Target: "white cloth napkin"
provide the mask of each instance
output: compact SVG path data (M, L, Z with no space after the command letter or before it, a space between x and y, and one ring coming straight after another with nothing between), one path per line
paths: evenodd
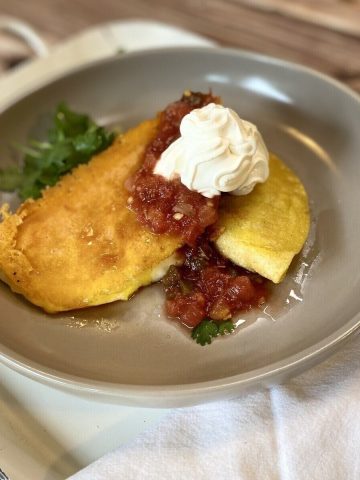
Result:
M187 479L206 480L255 480L360 480L360 337L357 337L327 361L281 386L274 386L268 390L256 392L235 400L225 401L189 408L173 410L156 426L146 431L130 443L108 454L73 476L71 480L136 480L140 479L155 480Z

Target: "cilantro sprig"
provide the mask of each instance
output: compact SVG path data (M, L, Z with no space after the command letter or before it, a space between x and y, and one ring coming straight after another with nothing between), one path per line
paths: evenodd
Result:
M234 331L235 327L231 320L217 322L213 320L209 319L203 319L197 326L193 328L191 335L196 342L202 346L204 346L207 344L211 344L213 339L218 336L232 333Z
M88 115L77 113L69 109L65 103L59 103L53 118L53 125L48 134L48 140L41 142L33 140L29 142L28 146L19 148L25 155L22 167L9 167L0 171L0 190L7 191L13 191L17 190L21 199L40 197L43 188L56 184L60 177L69 172L79 164L87 163L92 156L107 148L113 142L114 134L106 131L103 127L98 126Z

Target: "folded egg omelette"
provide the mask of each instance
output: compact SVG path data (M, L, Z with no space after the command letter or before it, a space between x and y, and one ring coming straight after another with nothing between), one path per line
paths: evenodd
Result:
M0 265L1 277L14 291L23 295L31 302L49 312L57 312L103 304L118 300L127 300L139 287L160 279L170 265L177 261L173 254L182 245L179 239L166 235L154 235L138 223L135 216L127 207L128 192L124 186L126 179L136 171L141 165L145 148L155 134L158 120L144 122L117 139L112 146L91 160L88 164L77 167L72 173L65 176L54 186L45 190L41 199L25 201L13 216L3 210L3 221L0 225Z
M14 292L21 294L34 304L51 313L104 304L117 300L126 300L140 287L159 280L170 265L179 262L176 252L182 244L181 239L168 235L154 235L136 220L135 214L127 208L128 193L124 182L141 166L144 150L155 134L159 121L151 120L142 123L117 139L112 146L92 159L88 164L79 166L63 178L53 187L46 189L39 200L26 200L13 215L9 213L5 205L2 209L3 220L0 224L0 278L8 284ZM221 253L237 264L260 274L276 283L283 278L294 255L300 251L307 236L309 227L309 216L306 192L299 179L277 157L271 156L269 179L263 184L256 186L251 194L241 197L224 195L221 201L219 226L222 233L215 242Z

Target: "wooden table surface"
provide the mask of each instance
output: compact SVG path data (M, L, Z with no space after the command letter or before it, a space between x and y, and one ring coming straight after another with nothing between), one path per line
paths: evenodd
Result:
M305 64L332 75L360 92L360 3L356 0L328 0L287 2L276 0L183 0L65 0L0 0L0 15L12 15L31 23L50 43L54 43L89 26L99 23L121 19L139 18L159 20L181 26L212 38L224 45L238 47L272 55ZM0 55L10 64L16 55L21 56L21 47L13 40L6 39L2 36L0 40Z

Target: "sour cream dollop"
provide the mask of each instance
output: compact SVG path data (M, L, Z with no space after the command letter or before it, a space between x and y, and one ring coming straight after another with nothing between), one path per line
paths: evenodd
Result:
M179 177L182 183L189 189L210 198L225 192L235 195L244 195L250 193L256 184L265 182L269 174L269 154L261 135L255 125L240 118L235 111L218 104L211 103L202 108L193 110L182 119L180 127L181 136L168 147L162 154L154 169L154 173L162 176L169 180Z

